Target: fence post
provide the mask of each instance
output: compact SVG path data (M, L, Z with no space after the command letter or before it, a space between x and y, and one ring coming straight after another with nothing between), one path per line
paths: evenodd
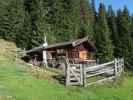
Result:
M118 62L116 58L115 58L114 62L115 74L115 78L117 78L117 70L118 72L117 67L118 67L117 62Z
M84 78L83 71L84 67L83 69L83 64L80 64L80 85L83 85L83 80Z
M66 78L66 86L69 86L70 84L70 67L68 59L64 60L67 62L65 62L66 66L65 64L66 68L65 70L66 76L65 74Z
M121 67L121 71L120 69L121 73L124 71L124 58L121 58L121 62L120 60L121 66L120 64Z
M83 87L87 86L86 85L86 67L84 63L83 65Z
M122 58L122 71L124 71L124 65L125 61L124 63L124 58Z
M70 72L69 74L70 71L69 66L67 66L66 71L66 86L69 86L70 84Z

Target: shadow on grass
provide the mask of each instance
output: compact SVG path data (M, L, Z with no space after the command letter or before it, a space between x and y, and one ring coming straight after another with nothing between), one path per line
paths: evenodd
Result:
M52 75L53 79L57 80L60 84L65 85L66 81L66 79L64 75L53 75L53 77Z

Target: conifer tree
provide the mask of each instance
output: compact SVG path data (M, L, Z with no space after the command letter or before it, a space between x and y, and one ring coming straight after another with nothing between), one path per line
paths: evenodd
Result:
M95 26L97 19L97 15L95 3L95 0L91 0L91 6L90 6L92 11L93 23L93 28L95 28Z
M29 14L25 12L25 14L24 23L22 27L23 27L23 31L22 31L18 34L16 36L16 42L17 46L23 49L28 49L26 50L31 49L30 38L31 38L30 34L31 36L32 28L30 16Z
M39 30L40 25L39 27L38 25L38 21L40 18L39 17L40 11L39 13L40 9L40 0L39 1L37 0L25 0L25 4L24 2L25 6L25 10L29 18L29 23L32 25L27 24L29 25L29 30L30 28L29 32L27 32L29 37L27 37L29 41L27 42L29 42L27 50L28 49L30 49L35 47L38 46L43 43L44 34L42 34ZM28 28L24 27L27 28L25 30Z
M95 4L95 0L91 0L91 7L95 17L96 17L96 9Z
M113 10L112 6L110 5L108 8L108 17L107 15L108 19L108 25L111 33L111 37L114 47L114 56L117 57L118 56L117 53L117 44L119 36L118 35L117 26L115 12Z
M113 47L112 42L110 38L110 34L107 21L106 14L105 6L102 4L101 3L99 9L98 20L96 30L96 32L95 36L96 44L95 44L97 48L97 53L96 55L98 59L99 57L99 60L104 61L108 61L112 59L113 57Z
M133 26L133 15L131 15L131 18L132 22L131 20L132 24L131 26ZM132 35L131 33L131 36L133 39L133 27L131 30Z
M50 31L48 37L50 38L49 41L50 39L50 43L52 39L52 42L56 42L65 41L70 39L70 35L74 32L71 31L74 31L70 28L72 28L72 23L71 25L72 21L71 22L72 15L70 18L70 16L73 11L72 8L73 10L72 4L74 3L70 0L56 0L58 1L53 0L49 1L50 0L44 2L44 7L48 9L48 11L46 15L45 16L45 24L47 24L50 28L50 30L48 29Z
M54 32L56 39L57 42L66 41L68 41L70 37L71 32L69 26L69 22L68 17L69 19L68 15L69 16L68 14L70 14L70 10L72 9L72 4L71 6L72 1L68 0L67 1L63 0L58 0L54 2L56 3L54 4L56 4L54 8L56 8L55 12L54 10L55 14L55 19L56 17L55 22L53 25L54 31Z
M1 2L3 3L1 3L0 8L1 6L0 13L0 33L3 38L8 40L15 41L16 41L16 34L19 34L23 29L22 25L23 27L24 18L24 10L23 1L15 0L8 0L6 1L2 1L4 2L0 1Z
M119 37L118 42L119 40L118 44L119 42L118 46L119 50L119 57L124 57L125 59L125 63L127 67L133 69L131 66L132 66L131 64L132 60L131 62L132 56L132 43L131 32L131 28L132 22L131 24L131 19L128 9L125 7L121 14L120 13L118 21L120 23L118 23L119 25L118 30L119 28Z
M91 12L91 8L89 4L91 2L84 0L80 0L79 4L80 2L79 6L80 4L80 29L79 34L80 32L79 36L81 37L85 37L83 36L89 35L90 38L92 38L93 32L93 27L92 29L93 25L92 21L93 13Z

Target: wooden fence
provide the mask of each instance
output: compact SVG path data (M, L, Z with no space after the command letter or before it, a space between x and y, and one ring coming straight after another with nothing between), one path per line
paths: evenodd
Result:
M115 59L115 60L110 62L98 65L92 66L90 67L89 65L85 64L71 64L68 62L67 61L66 76L66 84L67 86L72 85L78 85L85 86L92 85L98 83L104 82L105 81L109 81L113 79L117 79L121 74L123 70L124 64L124 59Z

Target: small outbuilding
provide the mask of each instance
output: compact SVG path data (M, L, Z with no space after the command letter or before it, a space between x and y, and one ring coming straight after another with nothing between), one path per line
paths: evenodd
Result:
M87 38L89 37L84 37L84 38L73 41L64 42L60 43L53 44L51 45L47 45L47 43L44 44L31 50L27 51L26 52L28 60L28 62L29 62L35 65L40 64L43 62L44 63L50 66L56 66L60 64L62 63L60 62L63 62L62 58L66 58L72 61L76 61L74 60L81 62L90 62L88 61L95 63L95 49L96 51L94 44Z

